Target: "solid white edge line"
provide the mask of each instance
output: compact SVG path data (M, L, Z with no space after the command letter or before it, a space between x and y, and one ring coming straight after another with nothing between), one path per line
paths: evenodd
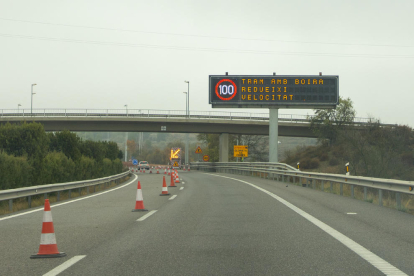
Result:
M78 199L76 199L61 203L51 205L51 208L75 202L93 197L97 196L114 191L125 187L131 184L136 180L137 180L138 176L135 175L135 178L128 183L118 187L114 188L113 189L98 193L88 196L83 197ZM32 213L45 210L44 209L44 207L41 207L41 208L25 212L13 215L8 216L3 218L0 218L0 221L12 218L21 216Z
M327 233L340 242L369 263L386 275L400 275L409 276L403 272L380 257L365 248L359 244L338 231L321 221L292 204L280 197L260 187L248 182L239 179L207 173L206 174L214 176L226 178L241 182L249 185L271 196L315 225Z
M147 214L136 220L137 221L142 221L144 220L155 213L156 211L157 213L157 210L153 210L147 213Z
M42 275L45 276L53 276L57 275L65 270L71 266L85 257L87 256L85 255L77 255L79 256L75 256L58 266L45 274Z
M174 195L170 197L169 200L172 200L178 196L176 195Z

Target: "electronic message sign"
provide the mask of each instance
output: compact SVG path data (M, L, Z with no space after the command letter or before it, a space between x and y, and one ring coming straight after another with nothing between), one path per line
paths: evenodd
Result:
M339 76L304 75L292 76L275 75L271 76L249 75L209 75L209 102L213 108L307 108L335 108L339 103Z

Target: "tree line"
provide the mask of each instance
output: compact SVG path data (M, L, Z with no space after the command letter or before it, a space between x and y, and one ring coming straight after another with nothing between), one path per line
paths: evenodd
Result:
M37 185L67 182L98 178L121 173L123 168L121 160L123 156L116 143L112 142L97 142L88 140L84 141L75 134L68 131L46 133L41 123L28 123L24 122L20 124L7 124L0 126L0 189L9 189Z

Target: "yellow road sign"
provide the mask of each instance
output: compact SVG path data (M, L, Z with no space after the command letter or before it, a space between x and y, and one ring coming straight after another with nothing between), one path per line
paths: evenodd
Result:
M170 160L173 159L178 159L180 158L180 154L179 154L181 150L180 148L176 149L171 149L171 153Z
M209 160L209 155L204 155L203 157L203 161L208 162Z
M234 157L248 157L248 146L246 145L234 145Z
M202 150L200 146L198 146L195 152L197 154L201 154L202 152Z
M175 161L173 165L173 167L179 167L179 165L177 161Z

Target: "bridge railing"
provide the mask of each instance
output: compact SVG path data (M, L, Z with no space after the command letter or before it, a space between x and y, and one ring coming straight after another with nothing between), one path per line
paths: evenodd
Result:
M250 120L269 121L269 113L230 112L222 111L190 111L188 116L185 110L167 110L145 109L33 109L31 112L31 109L0 109L0 117L19 117L23 118L44 117L122 117L145 118L178 118L201 119L212 119L235 120ZM301 123L309 123L314 116L315 115L285 114L279 114L279 120L284 122ZM370 122L371 119L367 118L362 118L356 117L354 119L354 123L363 124Z
M221 162L211 163L192 162L190 168L197 170L237 174L242 175L257 176L278 181L287 182L298 183L304 187L308 187L315 188L317 186L324 191L327 184L330 185L329 189L331 193L333 189L333 184L339 184L339 194L344 196L344 185L348 185L350 192L350 197L355 198L355 187L361 187L363 190L363 200L368 200L368 189L377 191L378 197L378 205L383 206L383 191L391 192L396 204L396 208L402 210L401 199L401 194L414 195L414 181L407 181L356 176L307 172L302 171L283 163L257 163L233 162L225 163Z
M89 187L93 187L95 192L95 187L101 185L106 185L113 181L117 182L131 173L128 171L123 173L107 177L97 179L87 180L72 182L52 184L33 186L21 188L4 190L0 190L0 202L9 200L9 210L12 211L13 209L13 199L27 197L28 199L29 209L31 206L31 197L43 194L46 200L48 194L57 192L57 201L59 201L60 195L61 192L68 191L69 193L69 199L71 196L71 191L77 189L80 191L80 189L86 188L87 193L89 193Z

